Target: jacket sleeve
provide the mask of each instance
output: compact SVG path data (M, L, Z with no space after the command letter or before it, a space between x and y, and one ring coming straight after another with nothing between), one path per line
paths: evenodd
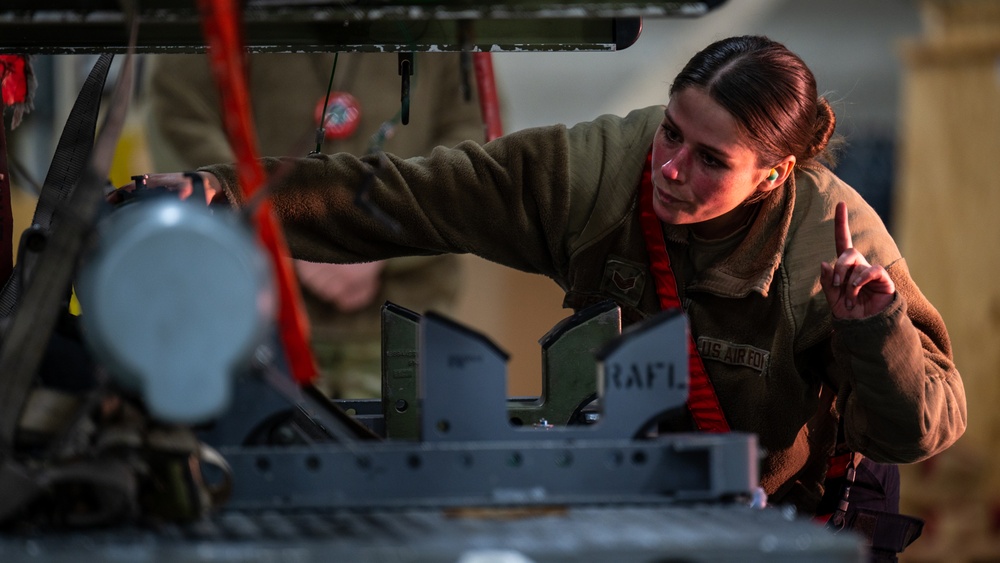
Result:
M966 401L963 383L953 362L950 342L943 320L913 282L902 258L886 267L897 287L896 299L884 312L866 319L834 321L834 352L837 364L846 376L846 381L842 381L838 401L844 419L847 443L853 449L879 462L908 463L920 461L947 448L962 435L966 427Z
M962 435L966 427L966 403L963 382L954 364L949 336L940 314L917 287L898 248L878 215L858 193L827 170L800 170L796 176L795 233L788 251L802 274L793 280L792 303L806 302L806 307L796 307L800 347L820 344L824 352L822 362L830 382L837 390L837 409L841 417L848 447L879 462L908 463L919 461L946 449ZM853 245L872 264L883 265L896 286L896 299L882 312L865 319L850 320L834 319L819 284L820 262L835 260L834 221L836 204L841 201L847 202Z
M282 221L290 249L296 257L319 262L356 262L395 257L449 253L472 253L510 267L554 277L566 260L563 241L570 202L566 129L560 126L522 130L485 145L467 141L453 148L437 147L429 156L403 159L388 154L357 157L348 154L316 155L299 159L263 158L269 176L275 180L271 195L272 207ZM219 165L203 168L219 177L230 200L239 205L243 204L232 165ZM366 211L364 201L378 210L374 214Z
M606 212L596 203L616 194L624 194L626 208L648 150L651 131L662 117L662 107L634 111L624 118L606 116L568 128L561 125L520 130L483 145L468 140L453 148L437 147L429 156L403 159L391 155L356 157L347 154L315 155L301 159L263 159L274 182L272 197L274 208L284 225L289 246L297 257L315 261L354 262L408 255L471 253L506 266L550 277L562 284L567 276L569 258L595 213ZM230 200L242 205L233 166L217 165L203 168L219 177ZM370 202L392 221L381 221L357 204L359 189L363 200Z

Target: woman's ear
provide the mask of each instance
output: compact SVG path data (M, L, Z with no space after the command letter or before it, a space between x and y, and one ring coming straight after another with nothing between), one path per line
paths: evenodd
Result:
M769 191L783 184L792 173L796 160L793 155L787 156L769 170L769 174L762 181L758 186L759 191Z

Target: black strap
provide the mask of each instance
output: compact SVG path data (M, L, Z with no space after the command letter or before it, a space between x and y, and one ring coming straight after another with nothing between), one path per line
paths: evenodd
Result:
M59 226L52 233L24 290L24 296L15 310L0 350L0 454L13 451L18 420L62 306L62 297L68 289L79 253L96 220L100 205L104 200L107 175L124 122L133 86L133 55L130 47L111 98L108 113L76 188L64 205L56 205L53 218ZM137 25L133 18L130 31L130 45L134 45Z
M0 280L7 279L11 276L13 265L13 216L11 204L11 188L10 175L7 156L7 145L5 127L3 121L5 106L4 102L0 98L0 245ZM2 64L0 64L0 76L2 76Z
M838 485L840 486L840 493L837 504L828 522L829 526L838 530L846 527L846 517L848 509L850 505L850 492L855 480L857 468L860 464L863 456L857 453L850 453L849 460L843 478L828 479L825 485L828 490L832 489Z
M88 162L93 145L104 85L113 59L113 54L102 54L95 63L81 89L65 124L51 162L34 212L32 229L48 233L56 209L70 197ZM20 299L22 274L25 262L20 258L13 274L9 276L0 295L0 317L9 317Z

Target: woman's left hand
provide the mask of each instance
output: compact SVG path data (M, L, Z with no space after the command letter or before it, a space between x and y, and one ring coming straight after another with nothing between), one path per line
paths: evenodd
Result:
M161 188L176 193L180 199L188 199L194 192L194 187L189 173L161 173L146 175L146 187L151 188ZM213 174L206 172L195 172L201 177L205 194L206 203L212 203L217 196L223 195L219 181ZM110 192L106 197L106 201L114 205L121 203L125 200L125 193L134 193L138 188L135 181Z
M821 263L821 285L835 318L842 319L857 319L869 317L883 311L893 300L895 293L894 283L882 265L871 265L862 254L853 248L846 203L841 202L837 205L835 219L835 238L838 257L833 265L826 262Z

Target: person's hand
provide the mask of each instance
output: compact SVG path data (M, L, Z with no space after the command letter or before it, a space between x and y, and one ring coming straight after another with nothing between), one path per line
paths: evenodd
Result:
M859 319L874 315L882 311L892 302L895 292L894 283L882 265L871 265L862 254L853 248L848 222L847 203L841 202L837 205L835 219L835 238L838 257L833 265L826 262L821 263L821 285L834 317L841 319Z
M147 189L165 189L172 192L176 192L180 199L188 199L194 192L193 180L188 173L163 173L161 174L151 174L147 176L145 184ZM221 188L218 179L212 174L205 172L194 173L201 178L205 194L206 203L211 203L216 196L221 194ZM137 188L134 181L111 192L106 198L109 203L118 204L125 200L128 194L134 194Z
M377 294L380 288L380 275L385 265L384 261L350 264L317 263L300 260L294 260L295 269L303 286L324 300L334 305L342 312L354 312L368 305Z

